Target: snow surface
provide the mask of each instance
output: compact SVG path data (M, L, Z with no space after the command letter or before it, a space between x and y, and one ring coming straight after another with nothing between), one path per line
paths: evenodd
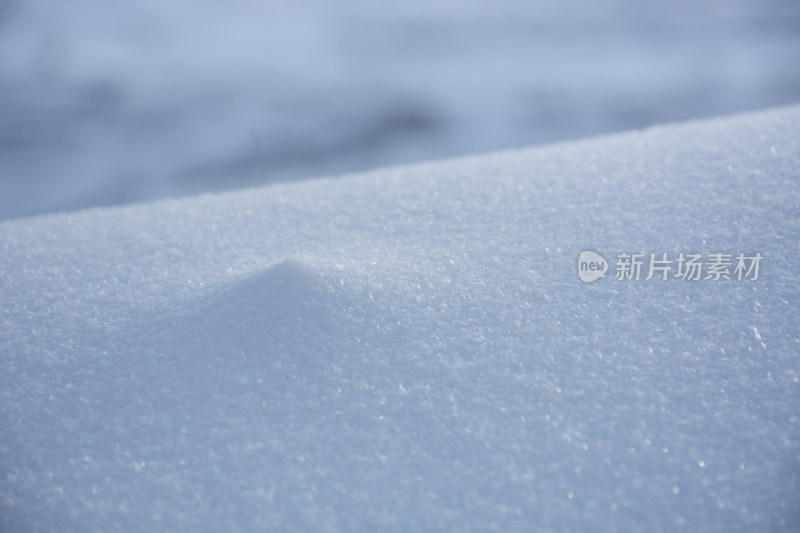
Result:
M800 106L561 144L218 195L9 221L0 224L0 518L2 531L259 531L798 531L800 527L800 256ZM578 281L576 259L587 248L611 260L619 253L762 253L760 279L737 281L616 281L611 274L589 285Z

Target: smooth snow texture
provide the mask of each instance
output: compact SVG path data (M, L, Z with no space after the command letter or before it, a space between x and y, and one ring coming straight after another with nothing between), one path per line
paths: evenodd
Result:
M0 523L2 531L276 530L351 531L797 531L800 494L800 321L800 106L590 140L214 196L4 222L0 227ZM576 260L582 250L593 250L612 262L618 253L762 253L758 281L615 281L612 273L590 285L578 281Z

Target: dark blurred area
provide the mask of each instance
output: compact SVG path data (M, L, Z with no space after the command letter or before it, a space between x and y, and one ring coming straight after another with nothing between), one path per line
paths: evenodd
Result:
M291 2L239 0L228 2L177 0L167 3L145 0L46 2L42 0L0 0L0 218L12 217L237 188L570 139L676 121L800 102L800 2L786 0L637 2L631 1L468 1L384 3L310 0Z

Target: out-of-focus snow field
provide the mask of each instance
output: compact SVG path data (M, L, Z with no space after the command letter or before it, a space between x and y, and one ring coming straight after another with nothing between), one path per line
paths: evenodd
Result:
M676 0L669 2L603 1L508 1L375 2L302 0L297 2L238 0L229 2L128 0L102 1L1 0L0 5L0 218L233 188L521 146L796 102L800 97L800 3L788 0Z

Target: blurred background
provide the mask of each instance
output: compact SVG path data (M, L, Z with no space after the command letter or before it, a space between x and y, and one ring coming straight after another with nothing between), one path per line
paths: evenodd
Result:
M237 188L570 139L664 123L800 102L800 3L796 0L576 0L497 1L457 0L407 0L401 3L352 0L171 0L167 2L151 0L0 0L0 219L35 214Z

